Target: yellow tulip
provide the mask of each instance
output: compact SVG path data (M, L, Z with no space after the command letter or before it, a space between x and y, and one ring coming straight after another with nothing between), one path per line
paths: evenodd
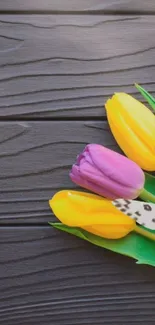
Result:
M131 96L125 93L116 93L113 97L106 102L105 106L106 108L108 121L112 132L117 142L126 155L132 160L136 162L142 169L149 171L155 171L155 117L151 111L147 107L137 100Z
M52 209L54 213L60 221L68 226L73 227L79 227L84 229L91 233L105 238L112 239L117 239L121 238L125 236L135 228L135 221L115 208L111 201L104 199L99 196L87 193L74 191L65 190L57 193L54 196L49 202Z

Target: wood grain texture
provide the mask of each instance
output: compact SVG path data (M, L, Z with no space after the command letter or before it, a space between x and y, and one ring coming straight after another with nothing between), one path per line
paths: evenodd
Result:
M39 0L28 1L22 0L1 0L0 5L0 10L3 11L36 11L34 12L41 11L45 11L50 12L48 11L61 12L91 12L95 13L96 12L104 12L102 13L110 12L114 13L123 12L151 12L151 13L155 12L155 4L154 0L146 0L148 1L142 0L65 0L59 1L55 0L49 1L51 0L43 0L45 1Z
M154 300L155 298L155 276L154 269L150 267L135 264L133 260L115 254L99 248L67 234L61 233L49 227L44 227L40 228L34 227L18 227L6 228L0 227L0 244L1 248L0 257L0 310L1 324L10 325L33 325L37 324L58 325L84 325L88 324L103 325L130 325L128 324L139 325L154 324L155 320Z
M75 186L70 180L68 175L69 171L77 156L88 142L99 143L114 149L118 149L108 127L107 122L92 121L66 122L24 122L0 123L0 183L1 187L0 196L0 223L8 224L9 222L38 223L46 223L53 218L47 202L55 192L61 189L68 188L75 188Z
M0 15L0 22L0 117L6 118L27 117L50 117L50 118L103 116L103 105L107 98L115 92L125 91L143 99L134 87L134 82L139 83L154 94L155 82L155 67L154 63L155 51L155 16L134 16L68 15Z

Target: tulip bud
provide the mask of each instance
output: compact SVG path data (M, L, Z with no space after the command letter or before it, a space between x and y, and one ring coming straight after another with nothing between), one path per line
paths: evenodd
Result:
M50 201L50 206L55 214L61 222L71 227L79 227L84 229L93 234L106 238L112 239L116 239L121 238L125 236L134 229L135 225L135 221L115 208L113 204L109 201L98 196L92 194L81 192L71 191L65 190L57 193L54 196Z
M152 233L143 228L137 227L135 220L126 215L120 211L113 205L115 203L105 199L104 199L96 195L88 193L73 191L65 190L56 193L53 198L49 202L50 206L54 213L61 222L66 225L70 227L79 227L85 230L98 236L103 237L109 239L119 239L124 237L133 231L154 241L155 241L155 234Z
M116 93L113 97L106 102L105 106L106 108L108 121L112 132L117 142L126 155L135 162L143 169L149 171L155 171L155 117L151 111L144 105L140 102L129 95L124 93Z
M100 195L110 199L122 198L127 199L132 199L138 197L143 188L145 177L143 172L139 166L135 163L124 156L100 145L94 144L88 144L84 150L77 158L76 164L74 164L70 173L70 176L73 182Z

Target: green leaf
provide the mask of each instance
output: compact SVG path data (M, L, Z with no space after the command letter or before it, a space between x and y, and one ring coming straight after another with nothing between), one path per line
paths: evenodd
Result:
M155 110L155 98L150 94L143 88L139 85L137 84L135 84L136 88L139 90L142 95L147 101L149 103L153 110Z
M143 200L149 202L153 202L154 204L155 200L155 177L153 175L146 173L145 174L145 180L144 189L149 193L147 194L151 193L153 195L151 200L151 195L148 195L148 200L147 197L145 194L145 191L141 193L139 197Z
M136 262L139 264L147 264L153 266L155 266L155 242L152 241L140 235L133 232L131 233L127 236L123 238L118 240L114 240L106 239L90 233L80 228L72 227L67 226L61 223L48 223L52 226L62 231L72 234L85 240L93 244L112 251L133 258L138 261ZM155 231L149 231L154 233L155 233Z
M153 175L146 173L145 174L145 184L144 186L146 190L150 192L154 195L155 195L155 177Z

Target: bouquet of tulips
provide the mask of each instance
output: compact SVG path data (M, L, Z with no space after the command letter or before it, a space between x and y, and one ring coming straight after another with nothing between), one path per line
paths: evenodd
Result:
M96 245L133 258L140 264L147 264L155 266L155 181L155 177L146 171L150 172L155 171L155 115L144 105L126 93L116 93L113 97L106 102L105 107L110 128L118 144L126 156L120 154L102 146L97 144L88 144L83 151L78 157L70 172L70 176L73 182L94 193L66 190L57 192L50 201L50 206L61 223L49 223L54 227L75 235ZM155 110L155 100L148 92L138 85L135 85L152 107ZM134 200L139 197L142 200Z

